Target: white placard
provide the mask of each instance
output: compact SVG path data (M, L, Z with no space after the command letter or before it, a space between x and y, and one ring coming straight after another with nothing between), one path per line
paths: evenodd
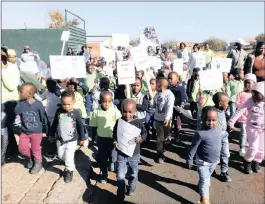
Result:
M68 41L69 40L70 32L71 31L63 31L62 35L61 36L61 41Z
M184 74L183 73L183 62L184 62L183 58L178 58L180 59L174 59L173 64L173 70L179 74L180 75Z
M141 130L135 126L130 124L122 119L119 119L117 129L117 139L120 150L120 151L129 156L132 157L133 154L136 146L135 139L135 138L140 136Z
M124 47L128 47L129 45L130 37L129 39L129 34L123 33L115 33L113 34L112 35L112 46L116 48L117 47L119 46Z
M135 73L134 62L132 61L119 61L121 62L117 62L117 67L118 81L119 85L132 84L136 83L135 82Z
M137 60L141 58L148 57L147 51L144 47L144 46L139 45L139 46L131 48L130 51L130 53L132 57L132 59L137 61Z
M157 56L151 56L149 57L150 61L150 66L154 68L153 69L157 72L160 68L161 70L162 64L162 63L161 59L156 57Z
M21 61L20 69L21 71L30 72L34 74L38 73L39 71L38 65L37 65L36 61L29 61L25 62Z
M199 76L200 74L200 86L201 90L220 90L223 86L223 76L222 72L215 70L207 70L205 71L200 71Z
M206 67L206 59L204 54L199 53L196 59L195 69L196 68L200 68L201 69L205 67Z
M147 58L141 58L137 60L134 60L137 71L143 71L149 69L151 66L149 57L145 57Z
M86 75L86 69L84 61L84 56L50 56L50 58L51 74L53 79L62 79L74 77L77 78L84 78Z
M232 59L230 58L223 58L219 57L215 57L212 59L211 66L211 70L220 70L218 71L229 73L231 69L232 63Z

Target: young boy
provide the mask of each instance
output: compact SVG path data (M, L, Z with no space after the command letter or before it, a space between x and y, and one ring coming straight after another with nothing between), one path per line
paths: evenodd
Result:
M98 152L98 162L100 167L101 173L101 178L100 183L106 183L108 176L108 161L110 157L111 163L110 161L111 170L114 171L114 163L116 160L116 158L112 158L111 156L115 157L116 154L112 155L113 151L113 129L116 122L121 116L120 111L116 108L113 107L112 100L112 94L108 91L103 91L100 95L100 106L93 112L91 116L90 125L92 128L92 134L96 134L97 138Z
M142 80L140 78L136 78L135 82L136 83L131 85L132 94L132 99L136 101L136 111L137 109L136 115L138 118L139 119L144 123L146 115L146 112L148 108L148 99L146 95L141 91L142 85Z
M218 112L215 107L207 107L203 108L202 114L202 118L203 126L195 133L188 156L187 162L190 169L192 168L194 155L196 154L196 161L197 169L199 176L199 190L201 199L199 203L204 204L210 204L209 197L210 179L212 174L216 167L219 162L221 149L223 144L225 144L224 140L228 137L228 133L217 126L218 120Z
M58 157L65 162L65 170L63 173L65 183L71 182L73 177L73 173L75 169L74 154L75 156L76 147L79 141L79 145L82 146L84 145L84 141L87 139L84 132L84 128L81 115L78 110L74 109L75 99L75 92L71 90L67 90L61 93L61 107L57 110L51 130L49 135L51 138L56 140Z
M44 107L40 101L34 99L34 95L36 92L36 87L31 83L25 83L21 85L19 96L20 96L20 100L17 105L15 109L16 119L21 119L21 132L19 142L19 152L23 155L27 157L28 161L27 168L29 168L32 175L38 172L42 169L42 159L41 144L43 133L47 134L49 126L48 119ZM34 160L34 166L33 163L33 158Z
M177 106L184 107L184 106L186 102L186 97L185 88L181 82L180 81L180 76L175 72L170 72L168 76L169 86L169 90L171 90L175 97L175 101L174 106ZM181 121L180 117L181 115L178 111L174 110L173 113L173 128L174 136L177 141L179 140L179 132L181 128Z
M221 128L223 131L227 131L227 125L225 112L227 109L229 105L229 98L225 93L221 92L217 92L213 97L213 101L218 112L218 122L217 126ZM228 137L223 139L224 145L222 142L221 154L220 161L221 175L220 175L222 180L225 182L231 182L232 180L228 173L228 164L230 155L229 150L229 144Z
M244 76L244 71L241 69L238 68L233 70L232 74L234 77L235 78L229 81L229 82L231 94L230 99L230 116L231 118L234 114L236 110L236 106L235 104L236 100L236 96L239 92L243 91L244 87L244 80L243 82Z
M135 115L136 111L136 103L134 100L130 99L125 99L122 104L122 119L119 119L125 121L141 130L141 132L139 136L135 137L135 141L136 145L132 158L126 155L119 150L119 146L117 136L118 122L119 120L116 122L113 133L114 143L113 143L116 148L118 153L117 160L117 186L118 184L117 195L119 200L123 201L125 197L126 185L125 180L125 176L129 166L130 170L129 172L128 170L129 175L128 176L130 177L128 185L129 185L129 189L127 191L130 196L135 194L137 182L138 180L138 165L140 161L140 143L142 143L146 138L147 137L146 130L141 120L137 119ZM127 164L128 162L128 166L127 168Z
M158 163L163 163L165 158L164 157L164 143L167 138L169 135L170 130L171 126L171 121L172 117L175 98L173 94L170 90L167 89L168 85L168 82L166 78L160 78L157 82L157 89L158 93L155 95L154 102L155 113L154 114L155 125L157 134L157 154L158 158L157 159Z

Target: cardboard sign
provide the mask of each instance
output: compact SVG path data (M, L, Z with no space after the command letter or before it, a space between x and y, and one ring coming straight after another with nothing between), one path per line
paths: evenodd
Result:
M195 67L197 68L201 68L201 69L205 67L206 67L206 59L204 54L198 54L197 58L196 59L196 63Z
M117 65L118 81L119 85L123 85L136 83L135 82L135 73L134 62L132 61L119 61L118 63L117 61Z
M71 31L63 31L62 35L61 36L61 41L68 41L69 40L70 32Z
M180 59L174 59L173 64L173 70L179 74L180 75L184 74L183 73L183 62L184 62L183 58L178 58Z
M84 78L86 75L86 69L84 61L84 56L50 56L51 75L53 79L62 79L74 77L77 78Z
M231 69L232 63L232 59L230 58L223 58L219 57L215 57L212 59L211 66L211 70L217 70L222 72L229 73Z
M151 66L149 57L143 57L145 58L141 58L137 60L134 60L137 71L144 71L150 68Z
M113 34L112 35L112 45L115 49L116 48L119 46L124 47L128 47L129 45L130 37L129 39L129 34L123 33L115 33Z
M222 72L215 70L207 70L205 71L200 71L199 76L200 74L200 86L201 90L220 90L223 86L223 76Z

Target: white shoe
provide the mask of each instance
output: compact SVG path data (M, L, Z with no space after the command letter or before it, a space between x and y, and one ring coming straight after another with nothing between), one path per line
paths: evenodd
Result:
M244 157L246 152L245 153L245 149L243 148L239 150L239 155L242 157Z

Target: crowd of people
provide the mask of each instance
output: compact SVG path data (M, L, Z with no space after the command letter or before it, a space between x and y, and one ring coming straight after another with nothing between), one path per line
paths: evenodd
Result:
M122 202L126 194L135 195L137 184L142 142L148 142L153 138L156 142L157 158L153 158L160 164L166 162L164 154L166 150L165 145L170 143L174 137L178 142L183 115L187 115L192 120L197 120L197 128L187 156L187 168L192 168L195 160L199 177L199 190L201 198L200 203L209 203L210 178L219 162L221 166L221 176L224 181L228 182L232 180L228 172L229 150L229 142L228 137L231 132L239 132L239 153L244 159L244 171L248 174L261 171L260 164L264 158L264 144L265 70L265 42L259 42L256 49L253 53L247 54L238 42L226 57L233 59L230 73L223 73L223 87L219 90L200 90L200 73L210 67L214 52L209 48L209 44L205 44L202 50L200 44L194 44L192 52L187 49L185 43L181 43L176 55L177 58L183 58L183 75L173 71L173 64L166 48L156 47L155 53L150 45L147 49L148 56L156 56L162 60L161 69L156 72L151 69L147 72L136 71L135 83L130 85L130 94L126 93L126 86L118 84L118 75L115 62L108 63L92 57L85 45L79 55L84 55L86 65L86 76L79 78L56 79L40 77L38 71L26 72L22 70L17 62L15 50L1 46L2 74L2 101L1 105L2 115L1 149L2 165L19 154L27 160L27 167L33 175L42 169L43 152L47 157L57 157L65 162L65 169L63 173L64 180L67 184L72 181L75 164L74 157L77 145L84 146L89 141L88 148L96 145L98 149L96 160L101 172L100 182L105 184L108 180L108 171L115 171L117 175L117 196ZM137 144L131 157L121 151L118 140L118 124L121 119L142 131L132 142ZM39 54L30 52L30 47L26 45L21 60L26 61L38 60ZM196 67L196 61L201 53L206 57L206 67L202 68ZM41 148L43 136L49 139L48 148ZM131 60L130 52L116 61ZM127 190L125 180L128 176L129 187ZM19 141L17 146L15 135L19 135ZM73 55L71 48L66 55Z

